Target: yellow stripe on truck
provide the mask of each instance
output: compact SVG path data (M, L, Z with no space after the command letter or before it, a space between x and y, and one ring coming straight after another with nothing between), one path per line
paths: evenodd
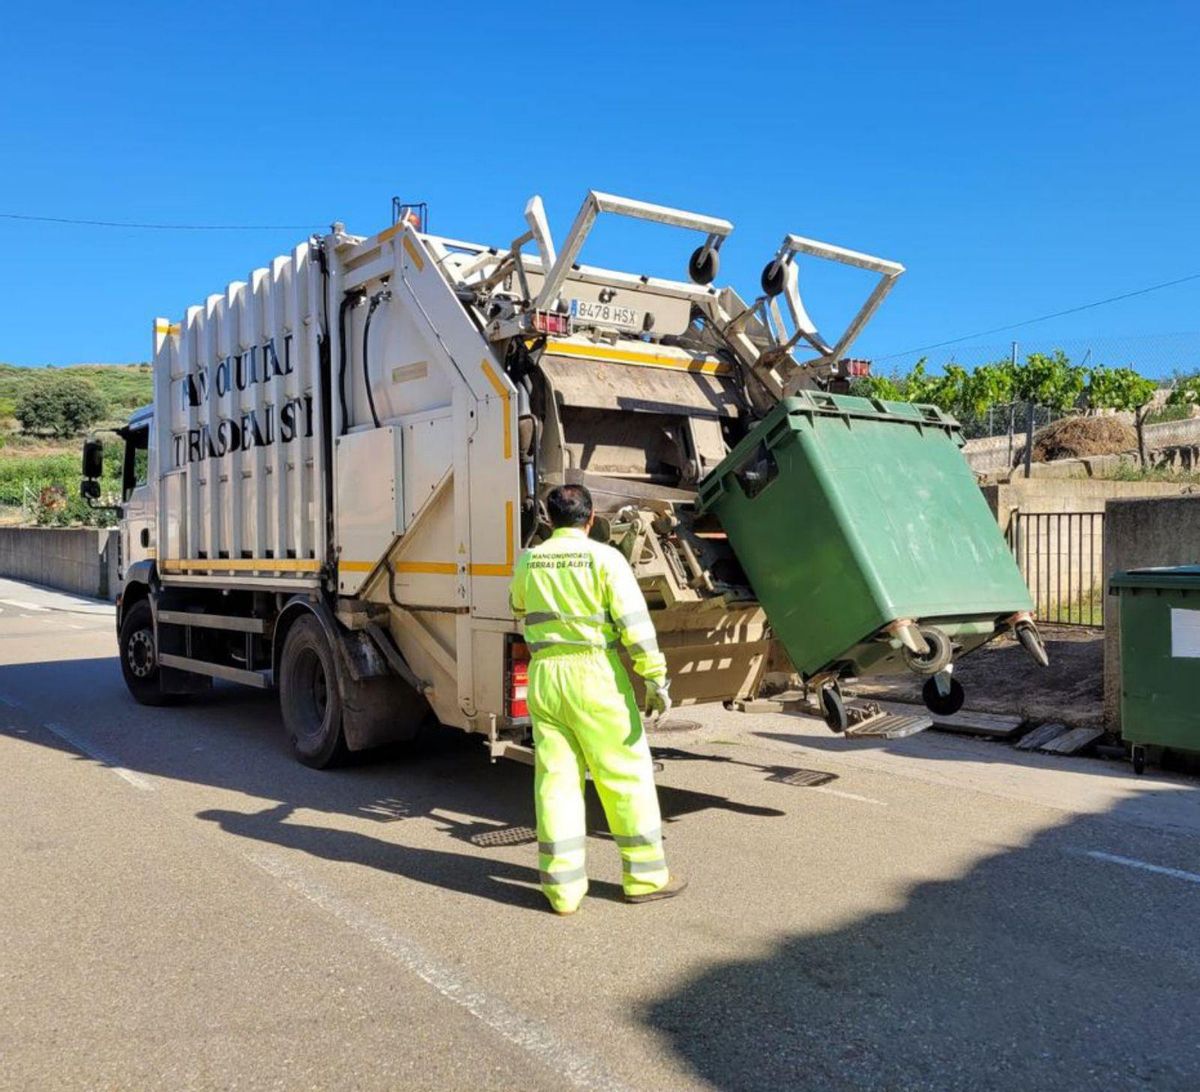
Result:
M471 563L466 567L470 576L511 577L513 572L514 554L513 540L515 525L514 503L510 499L505 506L505 561L501 563ZM419 561L401 561L392 566L396 573L408 573L456 575L459 567L453 562Z
M557 355L686 371L710 375L722 375L731 374L733 370L729 364L712 357L697 357L683 358L662 353L634 351L603 346L586 345L568 342L547 341L546 352Z
M503 450L505 460L512 459L512 444L510 414L510 397L509 392L500 377L487 359L482 359L481 366L483 371L490 384L500 397L503 405Z
M159 564L166 572L183 572L190 571L211 572L256 571L293 572L320 572L321 564L318 560L310 559L242 558L237 559L163 559Z

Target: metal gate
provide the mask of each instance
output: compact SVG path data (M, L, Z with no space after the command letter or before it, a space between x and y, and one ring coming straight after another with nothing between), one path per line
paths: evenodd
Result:
M1047 623L1092 626L1104 626L1103 512L1025 512L1018 510L1012 514L1008 532L1008 541L1034 600L1036 618Z

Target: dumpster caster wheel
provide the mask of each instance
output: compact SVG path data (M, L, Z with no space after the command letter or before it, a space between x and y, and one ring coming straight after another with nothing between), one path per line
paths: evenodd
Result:
M821 704L824 721L833 733L841 734L845 732L848 726L848 716L844 700L839 687L835 683L821 688Z
M1026 623L1016 626L1016 637L1028 654L1042 667L1049 667L1049 660L1047 650L1039 632L1033 625Z
M1144 746L1135 746L1132 748L1131 759L1133 768L1135 775L1141 776L1145 771L1146 759L1146 754Z
M931 676L924 684L922 690L923 701L928 710L938 716L950 716L958 712L963 706L965 699L965 691L961 683L956 679L950 678L948 692L943 694L939 688L937 679Z
M954 654L954 646L949 636L941 630L931 626L921 626L918 631L928 647L926 654L919 654L906 647L902 651L906 666L915 673L922 676L934 676L946 669L951 662Z

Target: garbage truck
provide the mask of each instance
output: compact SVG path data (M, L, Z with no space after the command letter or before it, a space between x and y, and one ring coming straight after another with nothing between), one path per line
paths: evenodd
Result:
M124 424L117 624L121 673L138 702L165 705L224 680L278 691L283 722L298 760L322 768L349 751L415 738L434 720L481 735L493 757L528 757L527 652L507 592L517 554L550 533L543 498L561 482L588 486L598 514L592 534L624 554L647 597L678 705L753 698L772 662L798 670L835 731L846 730L845 680L873 673L915 671L931 708L951 711L963 702L954 663L999 634L1012 633L1044 662L1028 592L963 457L958 423L935 407L882 402L845 393L860 364L847 351L904 269L893 262L789 233L764 265L759 292L748 300L717 283L721 252L734 226L726 219L590 191L565 236L553 236L540 197L531 198L510 244L469 242L429 231L427 206L394 202L390 227L364 237L335 224L173 319L153 322L153 401ZM583 264L582 250L601 215L669 225L699 244L681 248L679 280ZM863 303L842 334L823 337L800 298L800 266L824 261L856 267L872 282ZM100 504L103 447L93 438L84 445L84 496Z

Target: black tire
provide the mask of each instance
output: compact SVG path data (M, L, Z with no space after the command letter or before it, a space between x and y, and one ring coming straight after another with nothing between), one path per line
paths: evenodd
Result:
M689 261L688 270L689 276L693 282L702 285L710 284L715 278L719 269L719 259L718 252L710 246L701 246L694 251Z
M835 683L822 688L820 696L823 717L830 730L837 734L845 733L849 722L844 700L839 687Z
M1133 768L1135 775L1140 776L1144 774L1146 763L1146 754L1144 746L1135 746L1132 748L1131 759Z
M949 636L939 629L931 626L921 626L920 632L928 647L928 652L923 655L915 653L907 648L903 648L903 657L908 668L916 674L923 676L933 676L945 669L953 659L954 646Z
M162 706L172 701L171 696L163 693L155 639L153 613L149 601L143 599L134 604L124 616L119 635L119 650L122 672L127 688L138 703L149 706Z
M963 706L965 699L965 691L962 685L957 679L951 678L949 692L943 696L939 691L936 679L931 677L924 684L922 690L923 701L928 710L938 716L950 716L958 712Z
M279 694L282 716L295 756L301 763L312 768L321 769L335 765L346 756L342 719L342 703L339 690L335 653L326 639L320 623L312 616L299 618L287 633L280 660Z

